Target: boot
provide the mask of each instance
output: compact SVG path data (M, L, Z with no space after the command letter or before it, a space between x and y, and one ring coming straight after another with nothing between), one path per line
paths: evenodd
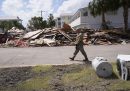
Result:
M88 58L86 58L82 61L87 61L88 62L89 61Z
M74 60L74 57L71 57L68 59L73 60Z
M74 56L69 58L71 60L75 60L73 59L77 56L76 55L72 55Z
M87 60L89 59L87 58L82 61L86 62L84 63L91 64L91 61Z

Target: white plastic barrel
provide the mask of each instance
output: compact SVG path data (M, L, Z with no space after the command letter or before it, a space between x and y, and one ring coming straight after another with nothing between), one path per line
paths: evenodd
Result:
M113 72L112 65L106 61L108 60L102 57L96 57L96 58L92 60L92 66L95 70L97 75L101 77L107 77L111 76Z

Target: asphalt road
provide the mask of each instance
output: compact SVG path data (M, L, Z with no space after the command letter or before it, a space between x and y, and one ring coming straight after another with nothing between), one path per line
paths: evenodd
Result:
M0 48L0 67L6 67L23 66L29 66L47 64L59 64L57 65L64 64L80 63L84 63L82 61L82 59L84 59L80 52L76 57L76 61L70 61L69 58L70 57L72 56L75 49L75 47L73 46L63 46L61 47L44 47L26 48ZM100 56L104 57L108 59L108 61L116 61L117 55L120 54L126 54L130 55L130 44L125 44L127 45L109 45L91 46L84 46L86 52L88 56L89 60L91 60L98 56Z

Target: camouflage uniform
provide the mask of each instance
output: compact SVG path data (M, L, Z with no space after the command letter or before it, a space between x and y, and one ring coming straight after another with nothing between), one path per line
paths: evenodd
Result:
M79 33L76 38L76 43L75 41L76 46L75 50L76 49L74 53L72 58L69 59L73 60L74 60L74 59L78 53L80 51L83 55L84 56L86 61L88 61L88 58L84 49L83 46L84 42L83 44L83 33Z

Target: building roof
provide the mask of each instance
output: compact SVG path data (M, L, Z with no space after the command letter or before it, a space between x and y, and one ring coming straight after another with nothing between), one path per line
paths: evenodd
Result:
M72 16L74 14L70 13L64 13L59 16Z
M6 17L4 16L0 16L0 21L6 21L13 20L22 21L19 17L11 16Z
M84 8L79 8L72 16L71 21L73 21L73 20L77 14L81 12L85 9L88 10L88 7L82 7Z
M88 11L88 7L85 7L78 9L74 15L73 16L84 9L87 9Z
M69 16L73 16L73 14L71 13L64 13L60 14L60 16L54 18L55 20L59 18L67 16L68 17Z

